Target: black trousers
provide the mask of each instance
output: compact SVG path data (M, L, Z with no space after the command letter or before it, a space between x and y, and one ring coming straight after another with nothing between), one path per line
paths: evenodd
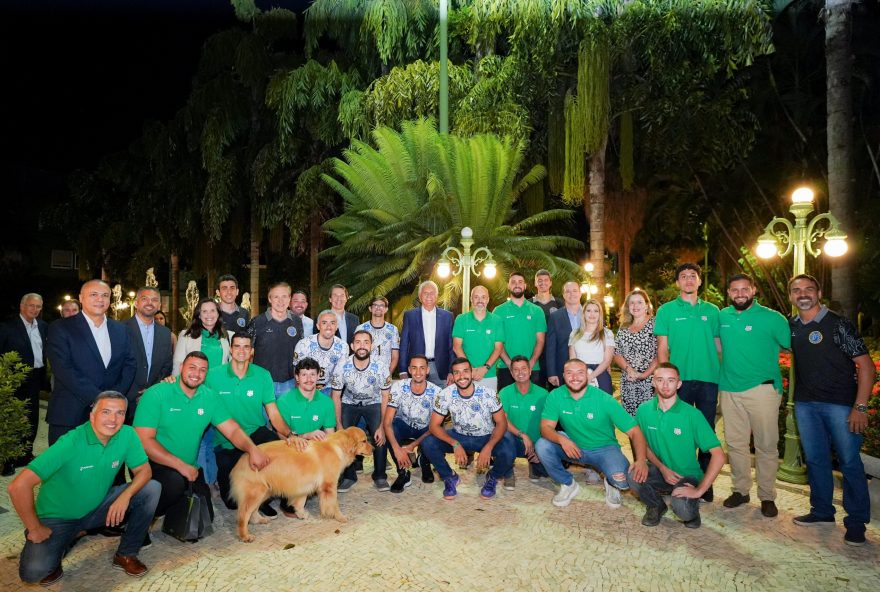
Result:
M39 397L41 388L45 379L46 368L32 368L30 372L23 382L15 392L14 396L26 403L26 415L29 422L29 432L22 441L28 445L24 457L32 453L33 444L37 435L39 420Z
M158 481L163 488L155 511L155 517L164 516L168 509L180 500L187 490L187 480L177 470L149 460L152 471L152 479ZM214 519L214 511L211 499L211 492L204 478L203 472L200 468L197 478L193 483L193 492L202 495L207 503L211 518Z
M214 447L217 466L217 479L221 497L226 504L230 501L229 495L230 491L230 473L244 452L236 448L227 449L220 447ZM249 435L252 441L257 445L269 442L281 439L276 434L265 426L261 426Z

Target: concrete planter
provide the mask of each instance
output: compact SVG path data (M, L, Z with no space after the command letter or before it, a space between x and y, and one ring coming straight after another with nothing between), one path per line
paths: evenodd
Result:
M870 456L864 453L860 453L866 474L871 476L876 479L880 479L880 458Z
M875 457L860 453L864 466L866 475L874 477L868 480L868 487L870 502L872 521L877 521L880 517L880 458Z

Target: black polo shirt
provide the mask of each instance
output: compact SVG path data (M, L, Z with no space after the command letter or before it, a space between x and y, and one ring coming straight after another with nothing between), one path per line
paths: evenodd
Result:
M249 316L248 311L237 306L235 311L231 313L227 313L221 309L220 312L224 328L231 334L245 331L248 324Z
M272 377L273 382L285 382L294 378L294 352L297 344L303 336L303 327L301 318L289 312L284 320L278 321L271 316L271 311L267 311L253 319L248 326L248 332L254 337L254 354L253 363L269 371Z
M811 322L803 323L798 315L791 320L791 340L796 380L794 401L809 402L821 402L852 406L855 402L857 391L857 375L853 359L868 353L867 346L851 322L822 306L819 312Z

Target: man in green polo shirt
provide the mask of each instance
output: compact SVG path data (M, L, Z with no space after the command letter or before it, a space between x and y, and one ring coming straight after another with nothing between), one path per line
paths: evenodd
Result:
M133 576L142 576L148 569L136 556L147 538L148 531L160 494L160 484L151 480L151 469L142 445L133 428L124 424L128 402L125 396L115 391L104 391L96 397L87 422L64 435L29 464L8 486L9 496L26 529L26 542L20 558L19 575L24 582L49 585L63 577L61 561L80 531L105 526L117 527L125 521L127 525L111 565ZM130 483L112 486L115 477L123 464L130 468L133 478ZM40 489L35 504L34 489L39 485Z
M250 362L253 352L253 338L249 333L239 332L232 335L230 349L230 363L209 370L205 382L206 387L216 392L231 416L256 445L280 439L278 434L288 437L292 431L279 413L274 394L274 386L270 372ZM217 475L221 498L228 509L237 509L237 504L229 497L230 485L229 474L243 453L238 449L220 431L215 431L213 444L217 463ZM258 510L270 520L278 516L268 499ZM275 431L266 428L266 415ZM308 443L302 441L302 448Z
M736 274L729 279L727 292L733 304L720 312L720 333L724 354L721 363L719 393L732 476L733 491L723 504L726 508L735 508L750 501L749 493L752 486L750 440L754 438L757 490L763 516L772 518L779 514L775 504L776 492L776 475L779 465L778 442L779 434L778 419L782 388L779 360L779 350L791 348L791 332L788 321L783 315L756 302L754 281L746 274Z
M525 299L526 281L522 272L514 272L509 277L508 284L509 300L495 308L494 313L500 317L504 328L504 343L497 369L497 385L499 390L513 383L513 379L509 367L511 358L518 355L523 355L529 360L531 371L531 380L537 384L540 373L539 359L544 348L547 325L545 315L541 307Z
M658 362L672 362L680 369L682 384L677 396L683 401L694 406L701 411L710 425L714 427L717 412L721 345L719 334L719 309L713 304L698 298L698 291L701 284L701 267L694 263L684 263L676 269L675 275L680 294L677 299L664 304L657 310L654 333L658 343ZM698 459L704 472L709 464L709 455L701 452ZM702 501L711 502L715 496L711 487L705 493Z
M681 385L678 368L667 362L659 364L653 375L653 384L656 394L654 398L640 405L635 418L647 439L648 475L630 475L629 482L631 488L647 507L642 523L646 526L656 526L668 509L661 496L670 494L673 511L689 529L700 527L699 499L711 486L726 461L725 455L714 430L697 409L679 400L677 392ZM704 474L696 457L697 448L711 455L708 467Z
M642 481L647 474L645 438L635 421L616 400L597 387L588 385L588 366L580 359L570 359L563 366L564 385L553 390L546 399L541 422L541 437L535 445L536 452L551 478L562 486L552 501L554 506L567 507L580 489L570 472L563 467L563 461L596 466L605 476L606 505L617 509L621 504L621 490L628 490L627 472ZM631 465L622 452L616 438L615 427L629 436L635 460ZM565 431L555 431L558 422Z
M202 352L194 351L186 355L177 381L157 384L145 391L138 405L133 424L149 458L154 478L162 485L162 492L155 512L155 516L163 516L169 508L180 500L186 491L188 482L192 483L194 492L203 496L208 506L212 520L214 515L210 491L204 479L202 470L196 465L199 446L204 430L212 424L239 449L249 454L250 466L257 471L268 464L269 459L244 432L230 414L222 399L212 390L203 385L208 371L208 359Z
M529 360L523 356L515 356L511 361L510 369L515 383L504 388L498 394L507 418L507 432L504 437L509 440L516 453L516 458L526 458L529 462L529 480L536 482L548 475L535 452L534 444L540 439L541 427L541 417L548 394L547 390L531 382ZM515 475L512 470L504 479L503 485L506 490L515 490Z
M488 290L483 286L475 286L471 291L472 310L457 317L454 323L452 334L455 356L467 358L472 364L473 370L472 378L476 382L497 392L496 365L500 358L503 349L505 336L503 323L497 315L486 310L490 299Z
M295 371L296 387L282 394L277 401L278 409L284 421L290 426L292 431L304 440L324 440L328 434L335 432L336 428L336 414L334 404L331 398L317 390L318 379L322 370L319 362L312 358L306 356L298 362Z

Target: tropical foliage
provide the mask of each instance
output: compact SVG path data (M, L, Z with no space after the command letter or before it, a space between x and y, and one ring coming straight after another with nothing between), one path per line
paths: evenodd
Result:
M6 461L25 455L27 444L23 443L30 428L26 411L26 402L14 396L15 392L25 379L30 371L29 367L21 361L18 352L8 352L0 356L0 465L5 465Z

